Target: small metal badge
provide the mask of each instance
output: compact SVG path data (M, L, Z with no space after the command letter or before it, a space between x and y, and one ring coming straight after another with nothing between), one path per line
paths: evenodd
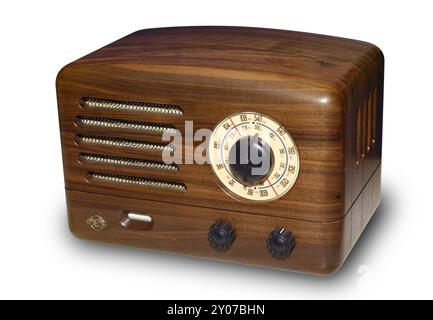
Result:
M97 232L101 231L107 226L107 222L101 217L97 215L95 215L87 219L87 224L93 231L97 231Z

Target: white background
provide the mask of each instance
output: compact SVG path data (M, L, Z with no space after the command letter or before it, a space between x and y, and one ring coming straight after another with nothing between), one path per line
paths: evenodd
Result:
M0 1L0 77L1 129L0 184L0 298L270 298L282 299L300 298L433 298L433 227L432 148L433 110L432 93L433 25L431 1L255 1L102 1ZM383 162L383 203L341 270L335 275L323 278L189 258L128 248L84 242L73 237L67 228L55 86L56 73L65 64L138 29L181 25L234 25L277 28L327 34L363 40L376 44L383 50L386 60Z

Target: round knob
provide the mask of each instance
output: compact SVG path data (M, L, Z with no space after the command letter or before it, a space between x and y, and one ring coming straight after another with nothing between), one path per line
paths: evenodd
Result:
M247 136L238 140L230 149L229 154L230 169L234 176L240 183L250 186L259 184L265 180L271 171L273 164L273 155L270 146L263 140L255 136Z
M219 220L211 226L208 233L208 237L210 245L219 250L225 250L229 248L234 240L236 235L235 230L228 221L224 220Z
M274 257L281 258L285 258L289 256L295 245L295 239L289 231L284 228L278 228L273 231L270 234L267 241L267 245L269 250Z

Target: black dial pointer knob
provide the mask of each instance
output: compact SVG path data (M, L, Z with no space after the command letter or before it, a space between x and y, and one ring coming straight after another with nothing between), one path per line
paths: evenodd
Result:
M295 239L293 235L289 231L284 228L277 228L271 232L268 238L267 243L268 248L272 255L273 256L279 258L285 258L289 256L295 245Z
M272 169L274 158L271 148L266 142L259 138L254 136L245 136L238 140L232 147L229 152L229 165L234 178L244 185L253 186L261 183L267 178Z
M211 246L218 250L226 250L230 247L236 236L235 230L229 222L225 220L219 220L209 228L208 237L209 242Z

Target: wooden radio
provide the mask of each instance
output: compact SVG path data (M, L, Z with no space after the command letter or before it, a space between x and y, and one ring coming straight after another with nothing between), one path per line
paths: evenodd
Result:
M173 252L182 254L316 274L331 274L341 266L380 202L381 144L384 58L380 50L370 43L321 35L279 30L233 27L180 27L137 31L64 67L56 78L69 225L72 232L81 238ZM210 134L201 141L187 132L192 123L194 132L205 128ZM163 136L172 133L180 134L185 138L177 145ZM198 153L205 156L205 163L184 160ZM178 154L170 161L162 156ZM198 143L207 147L197 151ZM255 151L260 161L252 159Z

